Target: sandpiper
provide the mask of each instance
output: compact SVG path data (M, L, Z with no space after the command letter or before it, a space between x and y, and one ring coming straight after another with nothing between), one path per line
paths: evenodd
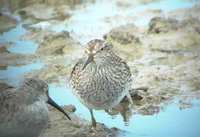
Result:
M0 137L38 137L44 130L47 126L48 122L48 107L46 103L46 102L50 104L66 115L69 120L70 118L64 110L60 107L49 97L48 90L48 85L43 81L38 79L28 78L27 78L19 88L9 88L5 90L0 92Z
M96 121L93 115L93 109L99 110L104 109L109 109L117 105L126 95L130 100L132 104L132 100L129 93L129 89L131 88L132 78L130 69L126 62L114 53L112 45L105 42L105 41L98 39L94 39L87 43L86 50L85 49L86 56L80 59L73 68L71 74L71 78L70 82L72 86L74 93L80 100L90 111L92 124L93 127L96 127Z

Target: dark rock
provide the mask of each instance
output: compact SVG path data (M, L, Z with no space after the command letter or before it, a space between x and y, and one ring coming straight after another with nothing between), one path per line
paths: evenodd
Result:
M173 30L177 30L178 28L178 21L174 19L167 19L159 17L156 17L152 19L151 20L149 24L149 27L148 32L151 33L157 33L155 34L162 33L166 33Z
M16 22L12 19L8 17L4 16L0 16L0 33L8 31L10 29L14 28L16 26Z
M200 20L196 18L191 18L193 17L186 19L181 22L181 26L184 30L184 28L190 31L191 32L198 32L196 33L200 34Z
M134 94L130 96L134 99L132 100L142 100L143 98L143 97L137 94Z
M112 30L106 35L104 35L104 39L107 39L109 37L118 42L121 44L124 44L137 43L137 44L140 43L140 40L138 36L137 37L138 30L136 26L132 24L128 24L128 25L121 26L117 28L115 28Z
M9 53L9 52L5 46L0 46L0 53Z
M0 70L6 70L8 66L4 64L0 64Z
M146 106L140 109L139 112L140 113L144 115L151 115L159 113L160 109L160 107L151 105L147 106Z
M65 108L63 109L65 109L70 112L75 112L76 111L76 107L73 105L67 105L63 107Z
M18 54L14 53L10 53L6 51L0 54L0 67L3 69L7 67L8 66L19 66L27 64L36 60L36 57L33 55Z
M37 53L41 55L41 56L48 55L61 55L65 53L65 48L70 46L71 48L74 43L75 46L75 44L69 34L69 32L65 31L64 32L58 33L53 33L45 36L43 40L40 44L39 48L37 49Z

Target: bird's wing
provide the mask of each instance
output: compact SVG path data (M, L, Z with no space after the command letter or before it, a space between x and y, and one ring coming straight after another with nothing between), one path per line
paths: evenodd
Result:
M130 68L124 60L123 63L124 68L126 71L125 70L126 74L125 75L127 76L127 80L131 82L132 80L132 76Z
M71 73L70 78L70 86L73 86L71 87L77 90L77 87L80 83L80 78L82 70L84 64L84 60L83 59L79 59L75 65L74 66Z
M5 90L4 90L0 92L0 123L5 120L5 116L7 118L10 116L11 117L10 113L11 111L14 112L20 109L19 108L19 107L22 100L20 100L16 89L12 88L9 89Z
M121 57L117 56L116 59L117 59L116 63L117 61L119 66L120 66L120 70L118 70L123 72L124 73L120 73L122 80L123 78L125 82L131 82L132 80L132 76L130 68L127 64L126 61L124 61Z
M81 70L83 66L83 60L81 59L80 58L74 66L70 75L70 82L78 72L81 71Z

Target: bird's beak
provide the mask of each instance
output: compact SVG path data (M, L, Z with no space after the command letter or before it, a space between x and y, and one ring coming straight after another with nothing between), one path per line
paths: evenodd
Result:
M71 119L67 113L56 103L55 104L55 100L54 102L49 95L49 93L47 93L48 95L47 94L48 98L48 101L46 102L61 112L70 120L71 120Z
M87 60L84 65L82 69L83 71L89 63L93 61L93 56L94 55L90 54L87 59Z

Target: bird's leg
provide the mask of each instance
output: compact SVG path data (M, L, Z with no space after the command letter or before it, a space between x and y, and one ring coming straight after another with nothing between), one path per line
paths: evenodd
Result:
M127 95L126 95L131 105L133 106L133 101L131 96L129 92L128 93Z
M96 121L93 114L93 111L94 110L90 109L91 118L92 122L92 127L94 127L95 129L96 125Z

